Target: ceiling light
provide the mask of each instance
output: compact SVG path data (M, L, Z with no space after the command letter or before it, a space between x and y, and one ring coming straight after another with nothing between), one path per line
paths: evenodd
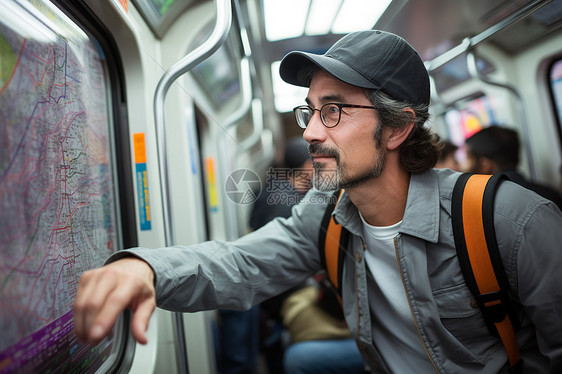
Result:
M279 69L280 61L272 62L271 68L272 82L274 94L274 104L277 111L281 113L291 112L293 108L299 105L303 105L308 92L308 88L289 84L282 80L279 74Z
M311 6L305 30L306 35L320 35L329 33L335 16L337 13L342 3L342 0L313 0Z
M356 31L372 29L376 22L384 12L392 0L379 0L375 1L369 0L345 0L341 7L340 11L337 16L332 27L332 32L338 34L342 34Z
M268 41L273 41L301 36L303 32L310 4L310 0L264 0L264 12L266 37Z

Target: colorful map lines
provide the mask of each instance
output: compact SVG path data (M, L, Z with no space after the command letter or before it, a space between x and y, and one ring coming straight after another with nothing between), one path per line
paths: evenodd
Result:
M115 184L111 162L111 132L104 62L95 43L80 36L64 38L54 32L45 34L42 40L27 38L0 20L0 211L0 314L0 373L16 371L21 368L44 369L51 358L67 359L83 350L72 335L72 305L80 275L86 270L100 266L117 246ZM95 349L102 352L109 344L105 343ZM73 357L71 361L84 362L79 357ZM38 361L31 356L45 358ZM57 361L57 367L64 367Z

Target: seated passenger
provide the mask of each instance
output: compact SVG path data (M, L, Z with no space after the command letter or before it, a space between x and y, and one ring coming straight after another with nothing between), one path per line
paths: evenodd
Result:
M530 181L523 176L518 170L520 145L518 134L515 130L509 128L498 126L491 126L481 130L470 137L466 140L467 168L469 172L485 174L494 174L502 172L506 174L512 181L526 188L535 192L543 197L552 201L562 210L562 197L559 192L547 186Z
M262 303L262 323L261 327L262 343L261 349L265 356L270 374L284 372L288 374L311 373L347 373L351 374L364 372L364 363L344 319L341 308L332 290L325 287L314 278L310 278L307 283L292 289ZM311 159L308 152L308 143L301 137L289 140L284 153L284 164L278 168L270 168L265 185L254 205L250 218L250 225L255 231L276 217L289 218L293 206L299 203L311 186L311 181L313 172ZM288 329L291 342L285 353L283 344L279 330L282 325Z
M285 374L360 374L365 373L365 366L356 344L345 321L341 307L334 291L329 285L323 274L318 274L313 278L311 278L308 285L288 295L282 304L281 313L284 326L288 329L291 341L285 352L284 361Z
M257 373L259 351L264 354L269 374L283 374L282 363L284 349L281 338L282 327L277 310L288 293L284 293L246 311L226 310L219 310L218 329L215 345L217 360L217 366L219 374L250 374ZM311 186L312 168L312 162L309 156L306 141L300 137L291 140L287 145L284 154L284 167L268 169L266 185L261 191L254 191L257 198L252 209L250 217L250 227L255 231L276 217L289 217L291 213L291 208L299 202Z

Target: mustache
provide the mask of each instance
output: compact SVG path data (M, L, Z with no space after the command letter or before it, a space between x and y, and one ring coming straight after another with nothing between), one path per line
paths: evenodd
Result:
M308 149L309 154L320 154L335 157L338 162L339 160L339 152L335 149L327 147L321 144L309 144Z

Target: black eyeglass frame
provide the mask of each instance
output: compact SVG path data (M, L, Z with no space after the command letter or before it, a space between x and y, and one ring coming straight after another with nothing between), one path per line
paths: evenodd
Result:
M316 109L312 108L308 105L303 105L293 108L297 123L301 128L306 129L308 125L314 114L314 111L318 111L320 114L321 121L323 125L327 128L334 128L340 123L341 119L342 109L345 108L373 109L377 109L378 108L371 106L357 105L353 104L333 103L325 103L320 109ZM322 112L326 106L330 105L338 107L338 112L339 116L337 122L331 126L327 125ZM301 111L305 109L310 110L311 114L308 123L302 124L299 118L303 118L297 114L297 111Z

